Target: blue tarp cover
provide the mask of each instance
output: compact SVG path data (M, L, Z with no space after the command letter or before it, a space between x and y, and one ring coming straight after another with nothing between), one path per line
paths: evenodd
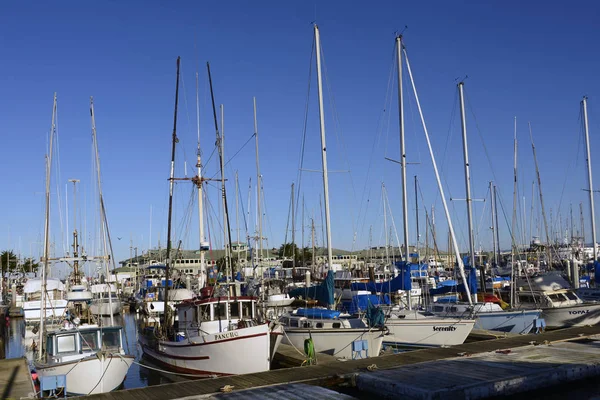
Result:
M352 301L343 302L343 307L348 313L353 314L367 311L370 305L377 306L383 304L387 305L391 304L388 294L382 296L374 295L359 295L353 296Z
M367 290L376 293L388 293L395 292L399 290L411 290L412 286L410 273L411 269L411 264L403 261L401 262L396 262L395 265L399 272L398 276L388 281L380 283L371 282L363 283L351 283L351 290Z
M341 313L340 311L324 309L322 308L300 308L296 310L296 315L305 317L310 318L319 318L323 319L334 318L338 318Z
M305 299L309 298L318 300L322 304L326 306L334 303L334 274L332 270L329 270L327 277L322 283L318 285L305 288L298 288L290 291L288 296L297 298L301 296Z

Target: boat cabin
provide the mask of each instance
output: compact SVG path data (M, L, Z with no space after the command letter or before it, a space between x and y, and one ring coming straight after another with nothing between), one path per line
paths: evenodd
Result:
M518 300L520 304L526 307L532 306L533 307L556 308L578 305L584 303L572 290L562 289L564 290L550 291L528 291L518 292Z
M201 330L210 333L228 330L230 324L238 326L241 320L246 324L250 324L256 318L256 298L252 297L243 296L241 297L215 297L199 300L188 300L176 305L179 324L178 325L180 331L189 332Z
M63 329L46 333L46 351L49 362L65 362L81 358L82 353L92 355L100 351L110 351L123 353L122 334L122 327L103 327L101 328L95 325L89 326L82 326L76 329Z

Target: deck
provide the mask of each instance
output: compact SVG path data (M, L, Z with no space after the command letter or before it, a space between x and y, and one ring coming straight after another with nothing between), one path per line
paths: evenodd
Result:
M32 397L35 392L28 363L25 358L16 358L14 359L6 359L0 360L0 399L18 399Z
M526 335L469 343L452 347L427 349L371 358L332 363L323 363L315 366L281 369L252 374L193 381L120 391L89 396L93 400L147 400L177 399L186 397L208 395L219 393L221 388L229 385L234 387L234 391L282 384L305 383L328 387L333 387L341 383L347 383L350 377L358 373L367 373L367 367L378 370L367 374L378 374L387 370L409 365L491 352L501 349L511 349L511 352L520 347L532 348L537 344L555 344L568 341L579 340L600 334L600 326L570 328L542 333L537 335ZM597 359L600 354L600 347L591 352ZM565 351L565 358L570 352Z

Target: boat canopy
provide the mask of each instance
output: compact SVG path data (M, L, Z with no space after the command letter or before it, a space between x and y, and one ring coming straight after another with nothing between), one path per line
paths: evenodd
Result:
M302 297L306 299L309 298L318 300L323 305L327 306L334 303L334 272L331 270L329 270L326 278L321 284L309 287L299 288L290 291L289 294L290 298L293 297L297 298Z
M41 292L42 283L42 279L36 278L38 279L28 279L23 288L23 293L30 293ZM47 291L57 290L60 291L65 291L65 286L59 279L53 278L47 279L46 288Z
M361 283L352 283L351 288L353 291L366 290L376 293L390 293L402 290L411 290L412 288L411 276L412 264L404 261L396 262L395 265L399 272L398 276L388 281L379 283L371 282Z
M321 308L300 308L296 310L295 315L310 318L316 318L327 319L338 318L341 313L340 311L332 310Z

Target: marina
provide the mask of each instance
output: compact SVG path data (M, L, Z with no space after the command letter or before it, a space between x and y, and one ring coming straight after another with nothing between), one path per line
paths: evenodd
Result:
M4 211L0 235L0 399L90 398L99 400L284 399L405 399L597 398L600 369L600 247L597 239L593 172L600 107L600 87L592 72L600 68L600 58L586 45L600 40L593 17L600 7L546 5L542 14L533 4L519 4L518 12L504 4L402 5L383 0L381 4L324 4L270 7L265 4L110 4L39 7L11 4L0 26L8 62L0 64L0 79L6 77L0 108L4 110L0 205ZM553 47L537 37L555 35L555 26L566 26ZM568 74L568 85L549 85ZM557 60L557 47L570 54Z

